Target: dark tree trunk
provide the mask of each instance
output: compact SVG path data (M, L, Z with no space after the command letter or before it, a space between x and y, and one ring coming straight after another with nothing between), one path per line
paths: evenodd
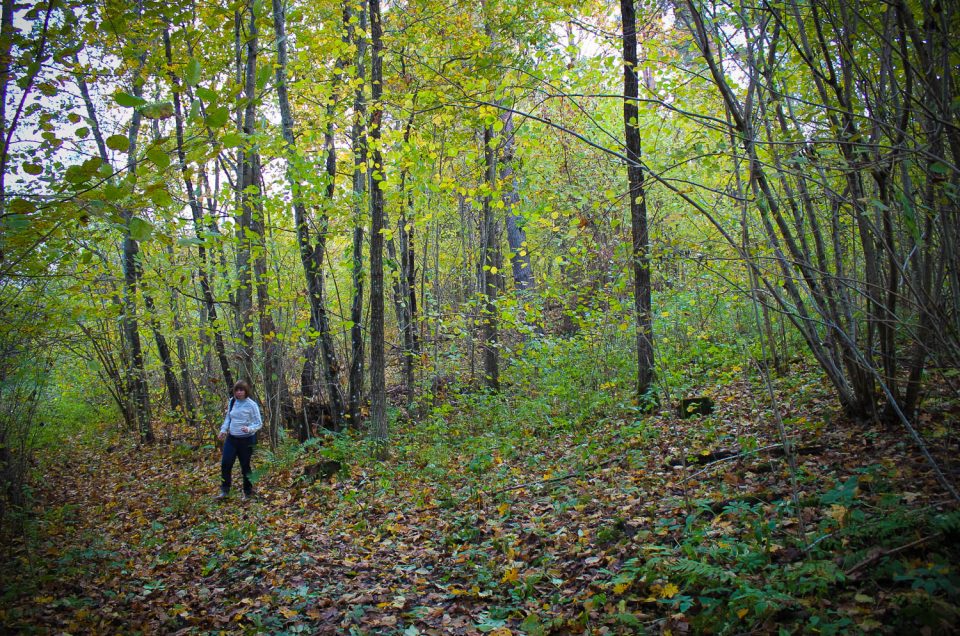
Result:
M387 455L388 425L386 417L385 365L383 244L384 214L384 196L380 185L385 173L380 145L383 110L382 100L382 30L379 0L369 0L372 51L371 58L372 109L369 126L369 138L371 142L370 197L371 218L370 249L370 288L371 318L370 331L371 355L370 364L371 434L381 456Z
M365 123L366 105L363 82L365 78L364 65L367 45L363 34L366 28L366 9L361 7L358 16L357 24L355 28L348 2L343 12L349 39L356 45L355 72L359 80L354 97L354 117L351 132L351 142L354 160L353 179L353 220L352 269L351 273L353 293L350 312L350 329L351 353L348 386L348 413L350 425L355 428L360 425L360 408L362 400L364 375L363 294L364 282L363 257L364 222L363 201L366 190L366 174L367 152Z
M406 393L408 407L413 403L415 391L414 362L419 350L415 327L416 315L416 299L414 281L415 254L413 250L413 227L408 222L407 212L413 210L413 197L411 192L407 192L407 171L405 167L401 172L400 181L400 191L402 200L401 213L398 218L396 235L399 241L399 250L392 237L386 243L391 262L396 263L399 269L392 278L395 310L403 347L402 356L403 382ZM412 114L405 128L404 143L408 144L414 116ZM384 224L389 225L388 215L384 213ZM401 74L406 72L401 64Z
M234 383L232 374L226 354L226 350L223 337L217 324L217 309L208 273L209 267L207 250L204 241L204 216L191 173L188 169L184 144L184 123L179 78L170 70L169 75L173 89L173 95L178 163L184 183L193 222L194 230L198 243L198 253L200 261L197 274L199 279L207 323L214 338L214 346L224 382L228 390ZM169 31L164 31L164 42L167 61L172 70L172 52Z
M636 15L633 0L621 0L621 9L623 37L624 77L624 123L626 143L626 153L629 163L627 167L632 233L632 254L634 278L634 302L636 318L637 362L637 377L636 394L640 405L651 406L656 400L652 394L654 375L651 286L648 225L644 185L644 174L641 165L641 142L638 127L638 111L637 100L639 96Z
M303 406L316 398L314 388L316 364L315 359L319 352L321 360L320 367L330 406L334 429L339 430L345 415L344 402L339 376L339 368L326 309L323 267L328 220L326 213L322 213L316 243L311 246L306 206L302 196L302 187L295 172L296 143L294 133L295 123L290 105L286 72L288 60L285 30L285 15L281 0L273 0L273 21L278 50L278 60L275 71L282 132L288 156L287 178L291 188L298 245L305 276L310 307L311 330L319 334L316 343L310 343L305 353L307 357L301 374ZM333 199L336 165L332 123L333 114L328 112L329 122L325 137L327 152L326 166L329 180L327 191L328 198Z
M244 190L255 184L253 149L241 149L238 153L236 191L238 210L236 221L236 273L237 277L236 308L238 316L239 358L239 378L251 381L254 376L254 361L253 286L251 264L251 236L253 232L253 207L250 200L251 194ZM238 109L237 113L238 131L248 136L253 134L256 113L255 98L256 42L255 33L247 33L245 44L243 40L243 19L239 9L235 15L235 47L237 82L245 87L242 96L238 96ZM254 3L247 2L246 11L254 12ZM245 63L241 61L244 43L247 52ZM251 15L251 23L255 24L255 16Z
M12 60L12 53L14 29L13 23L15 9L13 0L2 0L2 10L0 10L0 144L3 144L0 148L0 216L6 212L5 204L6 200L5 175L7 170L7 160L9 149L6 140L8 136L7 105L8 90L11 79L10 68Z
M492 390L499 390L499 360L497 312L498 278L497 264L498 240L498 225L494 217L492 202L493 194L496 190L497 172L495 142L492 126L484 127L483 139L484 143L485 176L490 192L483 200L483 215L481 223L482 252L481 285L484 297L484 305L482 313L482 328L484 377L485 385Z
M263 384L264 392L262 396L271 446L275 447L279 440L281 393L281 385L285 379L270 302L267 277L265 229L261 195L263 186L261 177L260 156L251 148L243 150L240 168L242 178L237 183L241 202L241 231L244 235L242 244L238 250L238 262L245 263L239 269L244 281L243 267L248 267L252 258L252 285L257 295L257 310L264 370ZM251 1L248 5L249 18L246 47L243 130L248 140L256 132L256 68L258 53L258 33L255 6ZM253 378L252 351L246 351L246 343L253 340L252 309L244 298L239 303L242 309L244 348L243 359L249 370L247 377Z
M147 443L155 441L151 418L148 386L145 378L144 358L140 338L137 305L136 301L139 261L139 244L131 235L130 226L133 216L131 209L123 208L122 213L125 225L123 249L124 302L123 329L130 357L129 379L137 423L141 441ZM139 111L134 111L128 131L128 174L135 175L137 166L136 153L141 117ZM144 64L145 54L142 54L133 82L133 96L142 98L143 86L138 76Z
M182 404L181 393L176 376L169 346L158 322L155 317L156 310L154 301L150 295L143 293L145 312L152 331L160 359L171 408L174 413L180 412Z
M505 224L514 284L522 299L523 322L538 335L542 335L542 330L534 317L530 316L524 306L530 301L536 292L536 286L524 224L524 218L517 212L520 201L519 190L513 167L514 161L514 141L515 131L513 123L513 113L505 110L501 116L504 126L502 132L503 138L500 167L500 181L504 188L503 199L505 206Z

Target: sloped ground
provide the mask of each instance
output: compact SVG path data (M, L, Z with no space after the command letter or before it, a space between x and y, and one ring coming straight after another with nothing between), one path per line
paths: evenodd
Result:
M838 418L818 387L796 390L777 405L799 452L791 472L770 408L745 381L715 391L716 413L705 418L681 420L668 414L639 419L626 407L605 409L584 421L563 421L543 396L456 396L430 420L395 433L391 459L376 463L357 440L328 441L323 453L341 460L346 468L330 481L302 481L303 466L321 454L319 445L271 454L261 447L254 463L263 470L254 502L214 503L218 468L217 449L164 445L139 449L129 438L63 446L45 457L36 490L37 516L26 537L3 547L1 622L6 633L129 633L508 634L769 632L957 632L957 513L902 430L877 430ZM919 424L952 480L957 478L956 409L933 401ZM539 415L505 423L498 414L521 412L518 400L539 400Z

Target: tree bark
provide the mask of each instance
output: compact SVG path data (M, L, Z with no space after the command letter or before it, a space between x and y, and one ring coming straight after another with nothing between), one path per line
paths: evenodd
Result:
M408 222L407 212L413 209L413 194L407 191L408 168L402 168L400 178L401 212L398 219L396 235L399 241L399 251L392 237L386 243L390 260L399 271L395 271L396 276L392 277L395 310L403 347L402 356L403 379L408 406L412 405L415 392L414 361L419 351L419 345L415 330L416 312L416 301L414 272L415 264L415 256L413 244L413 227ZM404 135L404 144L408 145L415 114L412 113L406 125ZM384 224L389 225L388 215L384 213ZM405 68L401 63L401 74L405 74ZM414 109L417 100L414 96Z
M236 270L237 280L236 303L240 346L239 357L239 377L251 381L254 376L254 359L253 286L251 264L251 236L253 232L253 207L250 193L246 190L255 185L254 168L255 162L252 149L242 149L238 152L237 171L237 200L238 208L236 220ZM256 110L255 101L256 54L256 33L246 33L246 42L242 41L243 19L239 9L235 15L235 42L236 68L238 84L245 86L242 97L238 97L238 129L249 139L254 130ZM245 9L251 13L251 24L255 29L254 2L248 2ZM241 51L246 47L246 59L243 63Z
M378 454L384 457L387 453L388 427L386 415L384 319L384 281L383 262L384 196L380 185L385 176L381 147L381 128L383 115L382 90L383 73L382 68L382 29L379 0L369 0L369 15L371 27L371 65L372 105L368 137L371 146L370 193L371 222L370 249L370 281L371 309L370 340L371 354L370 365L371 435L378 448Z
M355 91L353 123L351 130L351 143L354 161L353 172L353 234L351 275L353 292L350 313L350 329L351 353L348 386L348 417L352 427L359 427L364 375L363 294L364 282L363 257L364 222L363 203L366 190L367 170L367 152L365 120L366 116L366 101L364 91L365 72L364 67L367 45L363 34L366 29L366 9L361 7L356 28L351 18L349 3L345 3L344 14L349 40L356 45L355 69L358 85Z
M139 244L131 235L130 226L133 216L130 208L123 208L121 212L125 223L125 231L123 242L124 308L123 327L130 353L130 381L141 442L150 443L155 441L151 418L148 386L146 382L143 353L140 339L136 300L139 262ZM131 117L128 133L128 174L135 175L137 166L136 151L141 118L140 113L135 110ZM133 80L133 95L138 98L142 97L142 85L138 76L145 56L141 56L141 61Z
M6 166L9 150L6 140L8 136L7 107L8 90L11 77L10 69L12 61L12 52L14 32L13 22L15 9L13 0L2 0L2 8L0 8L0 141L2 145L0 157L0 217L6 213L6 193L5 182Z
M326 213L322 213L316 243L311 245L306 208L295 166L297 153L294 131L295 123L290 105L287 82L287 40L285 32L285 16L282 0L272 0L273 20L278 52L276 74L278 103L281 115L281 128L286 147L287 159L287 177L291 190L299 251L305 276L310 307L311 330L318 334L316 342L309 345L301 377L305 413L307 403L314 395L313 387L316 351L321 354L321 367L335 429L339 430L345 415L344 403L339 376L339 365L337 361L326 308L323 267L328 220ZM325 136L327 151L326 166L329 180L327 198L332 200L336 170L332 114L327 112L330 119Z
M264 369L262 398L271 447L275 447L279 440L279 429L281 425L281 384L285 381L269 296L266 259L267 248L261 195L263 187L259 154L251 147L243 150L240 165L241 178L238 183L241 206L241 226L239 230L244 234L238 253L239 272L243 281L248 280L242 269L252 260L252 278L250 282L256 294L258 323ZM246 47L243 130L247 140L251 139L256 130L256 69L258 54L258 31L255 4L252 0L247 6L249 17ZM244 348L243 361L249 368L247 377L253 377L253 352L246 349L247 343L253 340L252 308L244 297L240 302L242 308Z
M484 377L485 385L492 390L499 390L499 359L497 301L498 290L497 271L498 225L494 217L492 202L493 196L497 189L496 141L492 126L486 126L483 134L485 169L485 179L490 190L483 199L481 228L482 242L482 254L481 287L483 291L484 303L482 314L482 326Z
M232 388L234 381L227 357L225 343L217 322L218 317L216 305L208 272L210 265L204 237L204 215L193 179L187 164L184 143L184 121L179 79L172 69L172 48L168 28L164 33L164 43L167 63L170 68L168 75L171 82L174 106L176 147L178 164L184 184L192 217L200 262L197 271L205 312L206 321L214 339L214 347L227 392Z
M514 140L515 132L512 112L504 111L501 115L501 120L504 124L502 132L503 139L501 153L500 178L505 190L503 196L506 209L506 225L508 245L511 253L511 264L515 287L525 296L532 295L536 290L536 286L522 216L516 212L520 201L518 186L513 168L514 156Z
M652 394L654 375L653 337L652 322L652 295L650 271L650 250L643 170L641 164L641 143L638 126L638 111L637 100L639 96L636 15L633 0L620 0L623 34L624 77L624 124L626 143L627 168L632 235L632 255L634 279L634 299L636 326L637 356L637 374L636 393L638 401L642 406L652 406L657 400Z

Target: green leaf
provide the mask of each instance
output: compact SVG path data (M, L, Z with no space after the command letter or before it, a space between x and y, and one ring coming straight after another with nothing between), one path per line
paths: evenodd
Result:
M98 170L102 162L99 158L86 160L82 165L74 165L67 168L64 174L64 178L70 183L75 184L81 184L89 180Z
M236 147L242 144L244 140L244 136L242 134L235 132L229 132L224 135L222 139L222 143L225 148L231 148Z
M36 210L36 204L30 201L18 198L11 200L8 207L11 213L18 215L24 215L32 213Z
M173 204L173 200L169 193L164 189L160 188L149 192L149 197L154 204L159 207L166 207Z
M106 146L112 150L122 152L126 152L129 148L129 139L124 135L116 134L110 136L105 140Z
M195 86L199 83L201 74L201 66L199 62L196 58L191 58L188 62L183 80L190 86Z
M164 151L160 146L153 146L146 153L148 159L160 168L161 170L166 168L170 165L171 161L169 154Z
M103 193L107 200L111 202L115 202L121 199L125 194L122 188L109 183L105 185Z
M257 73L256 82L256 87L258 91L263 90L273 73L273 69L272 66L262 66Z
M43 170L42 166L38 164L28 163L22 166L24 171L28 174L36 176L42 174Z
M141 106L147 103L144 99L134 96L124 92L118 92L114 94L114 100L119 106L132 108L133 107Z
M943 162L938 161L930 164L930 171L936 174L942 175L946 175L951 171L948 165Z
M130 219L129 228L129 233L131 238L136 241L142 242L149 239L153 230L153 225L147 221L138 217L134 217Z
M97 170L97 174L102 178L107 179L113 176L114 172L113 168L111 164L105 162L101 162L101 164Z
M30 219L23 214L9 213L0 220L0 226L4 227L4 229L16 231L22 230L26 228L30 225Z
M903 210L904 221L907 229L915 241L919 242L921 237L915 210L909 198L900 192L899 197Z
M90 133L90 129L87 127L79 127L75 132L76 136L82 139L87 137Z
M174 113L174 105L170 102L153 102L145 105L140 110L141 114L148 119L160 120L172 117Z
M178 239L177 243L179 246L186 247L203 245L204 241L199 238L194 237L192 238L182 238Z
M216 92L210 89L200 86L196 87L196 93L197 97L208 103L213 103L217 101L218 96Z
M209 126L216 128L224 126L229 120L230 116L230 112L228 108L223 106L209 110L207 113L207 122Z

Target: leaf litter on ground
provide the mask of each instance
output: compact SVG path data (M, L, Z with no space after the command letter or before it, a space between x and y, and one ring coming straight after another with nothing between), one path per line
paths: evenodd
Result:
M874 546L849 531L872 510L887 510L894 497L905 514L951 510L919 455L896 429L881 430L843 419L821 393L795 402L783 391L778 406L796 449L815 449L796 456L796 492L771 410L755 387L745 380L715 388L716 413L705 418L681 420L667 411L640 418L628 404L574 423L546 411L540 421L497 422L467 396L455 412L397 430L392 458L382 464L346 450L344 472L311 485L298 477L317 452L291 446L272 455L259 450L256 500L213 502L219 456L214 446L141 446L106 434L99 446L53 448L36 479L35 513L28 533L4 546L2 626L9 631L65 633L561 634L711 631L722 620L759 633L817 628L818 624L882 632L901 621L929 619L901 615L922 605L934 621L956 616L956 574L929 554L957 556L946 536L903 522L910 536L878 537ZM938 455L955 479L956 419L949 406L920 416L925 432L941 438ZM796 588L777 588L770 580L773 570L797 571ZM804 583L806 575L826 577L826 583Z

